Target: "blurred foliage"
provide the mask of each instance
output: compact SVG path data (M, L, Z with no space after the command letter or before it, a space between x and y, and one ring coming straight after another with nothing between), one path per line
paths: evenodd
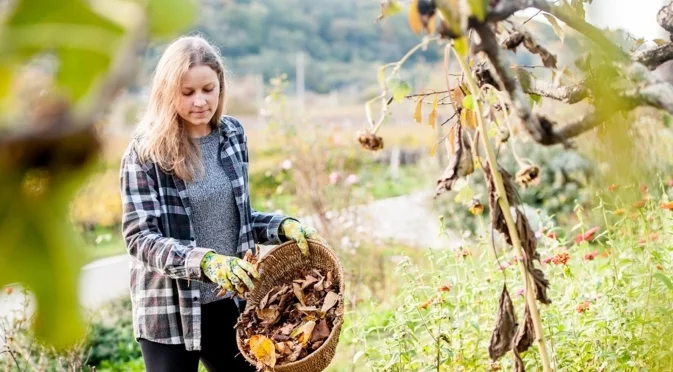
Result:
M79 270L84 261L82 243L69 222L69 201L84 180L101 148L92 126L96 110L112 98L110 90L123 83L123 68L130 64L124 59L138 40L165 38L174 35L190 23L195 11L190 0L151 1L147 3L129 2L124 8L104 7L105 3L94 4L81 0L62 2L39 0L15 0L8 3L0 28L0 128L3 132L0 156L0 171L4 178L0 186L0 232L5 242L0 250L0 288L16 281L28 288L36 297L37 308L34 322L36 338L58 348L64 348L76 342L84 331L77 295ZM46 85L27 93L13 87L27 66L44 76ZM145 22L149 22L149 35L138 35ZM28 111L18 101L34 102Z

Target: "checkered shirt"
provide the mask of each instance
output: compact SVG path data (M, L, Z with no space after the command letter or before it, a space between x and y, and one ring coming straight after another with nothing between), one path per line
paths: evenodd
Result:
M135 141L131 141L122 158L120 176L122 202L123 206L122 232L130 257L130 288L133 312L134 336L165 344L185 344L186 350L201 350L201 315L200 292L192 281L211 282L202 274L200 263L204 255L213 249L198 246L190 218L191 208L184 181L164 172L154 162L141 162L134 146ZM280 225L288 216L259 212L252 209L250 204L248 178L249 166L247 138L240 123L232 117L224 115L220 122L220 158L232 185L240 217L240 229L237 253L242 256L249 249L255 249L255 243L267 245L279 244L287 239L278 235Z

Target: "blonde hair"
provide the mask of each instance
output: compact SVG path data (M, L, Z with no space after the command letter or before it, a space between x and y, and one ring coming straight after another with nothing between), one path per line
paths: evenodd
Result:
M225 98L225 69L220 56L216 49L203 38L199 36L182 36L169 45L161 57L153 74L147 109L137 128L137 149L141 162L153 161L167 173L171 173L186 181L191 181L202 175L203 171L200 150L189 137L185 131L184 124L177 112L177 102L180 92L181 80L190 67L202 65L208 66L216 72L220 86L219 102L209 126L216 129L224 110Z

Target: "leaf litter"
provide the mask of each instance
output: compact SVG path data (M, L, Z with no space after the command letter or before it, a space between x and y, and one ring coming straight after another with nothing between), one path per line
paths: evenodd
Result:
M338 305L342 299L334 282L332 272L324 273L321 269L301 269L291 282L275 286L264 296L257 306L247 308L241 315L235 327L243 340L244 352L257 362L257 370L272 371L275 366L291 363L304 358L319 348L328 338L337 319L343 316L343 311Z

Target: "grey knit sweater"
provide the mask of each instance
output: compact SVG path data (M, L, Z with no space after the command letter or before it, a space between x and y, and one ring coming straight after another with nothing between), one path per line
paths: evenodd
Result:
M223 255L235 256L237 251L240 222L238 210L231 182L227 176L219 159L219 129L214 129L208 136L193 140L200 145L205 172L205 176L201 179L186 183L186 187L192 208L191 215L196 241L199 247L210 248ZM201 303L208 303L219 299L214 295L218 292L216 284L196 282L201 292Z

